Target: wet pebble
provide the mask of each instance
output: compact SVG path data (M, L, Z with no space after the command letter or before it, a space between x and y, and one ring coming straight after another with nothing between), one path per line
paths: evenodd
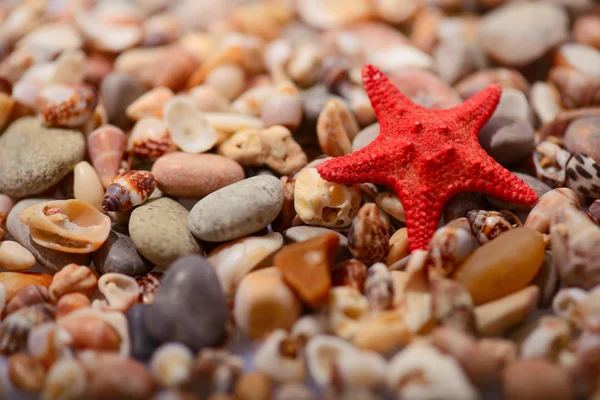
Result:
M93 254L93 260L95 268L102 274L113 272L120 273L134 277L146 274L152 270L154 266L147 260L142 257L138 252L135 245L129 236L112 230L108 238L101 248Z
M189 215L189 228L193 235L200 239L213 242L231 240L248 235L266 227L275 219L282 207L284 196L283 186L278 178L262 175L240 181L214 192L198 202L192 209Z
M146 327L153 338L161 343L173 341L180 342L195 350L208 346L214 346L222 339L225 332L225 325L228 318L228 311L225 298L216 274L212 266L205 258L195 255L180 258L169 267L156 294L154 302L148 306L146 322Z
M520 178L532 188L537 194L538 198L551 190L549 186L532 176L522 173L517 172L513 172L513 174ZM503 209L513 211L528 211L532 209L533 205L529 206L518 205L490 196L486 196L487 200L499 209Z
M202 252L202 248L191 234L188 228L188 211L180 204L169 198L164 197L157 199L153 199L138 207L132 212L129 222L130 237L140 254L159 267L164 268L181 256Z
M222 156L213 154L192 154L180 152L174 152L161 157L153 164L152 171L157 179L159 188L165 194L180 197L191 197L202 198L213 192L238 181L244 179L244 170L237 162Z
M28 199L18 202L11 210L7 219L7 229L13 239L32 253L36 260L40 264L50 272L55 273L67 265L73 263L80 265L88 265L90 260L90 254L79 254L67 253L40 246L32 240L29 227L20 221L19 217L22 211L29 207L52 199Z
M0 139L0 192L15 197L25 197L41 193L56 184L73 170L74 166L83 159L85 151L85 144L83 136L76 131L43 127L38 119L33 117L26 117L20 119L9 126Z
M125 112L126 108L144 93L143 86L127 73L115 71L105 77L100 86L100 97L106 110L108 122L122 129L127 129L134 123L126 116Z

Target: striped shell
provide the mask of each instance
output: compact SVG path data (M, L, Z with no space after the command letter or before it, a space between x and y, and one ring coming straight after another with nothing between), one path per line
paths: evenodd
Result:
M128 211L134 207L142 204L147 200L154 190L156 186L156 181L155 176L151 172L138 170L130 170L119 174L111 183L107 189L102 204L102 208L106 211Z
M389 249L389 233L388 228L382 219L378 206L374 203L366 203L361 208L352 222L348 236L348 249L357 259L369 265L382 260L386 257Z
M84 85L51 85L41 90L38 97L38 102L40 109L40 115L45 125L52 126L77 127L86 123L92 116L97 104L97 97L94 91L90 86Z
M538 144L534 152L533 157L536 173L538 178L552 187L557 187L564 186L566 179L566 166L571 156L571 154L556 143L547 140Z
M428 246L428 251L427 264L429 268L430 276L449 276L477 247L477 242L471 230L469 221L464 217L452 221L446 225L438 229L433 236Z
M167 153L177 149L165 124L161 119L154 117L146 117L139 120L135 125L129 138L127 145L127 151L132 155L140 158L153 159L157 158Z
M482 245L498 236L502 233L507 231L512 228L522 226L521 222L514 214L509 211L504 210L498 211L474 210L469 210L466 215L467 218L471 224L471 228L475 235L479 244Z
M51 305L44 303L22 308L9 315L4 320L0 332L0 351L4 353L10 353L18 351L25 348L27 344L27 338L32 328L43 323L54 319L54 309Z
M111 125L104 125L95 130L89 135L87 143L89 156L92 164L99 176L104 187L108 187L111 181L117 176L124 153L125 149L125 135L121 129Z

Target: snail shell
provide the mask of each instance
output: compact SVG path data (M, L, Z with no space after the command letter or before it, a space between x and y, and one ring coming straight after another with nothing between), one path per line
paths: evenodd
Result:
M522 226L521 222L514 214L509 211L504 210L498 211L476 210L469 210L466 216L470 223L473 231L476 236L478 243L482 245L514 227Z
M115 176L117 176L124 153L126 140L124 132L118 128L111 125L104 125L95 130L89 135L87 143L89 156L92 164L99 176L104 187L107 187Z
M40 203L34 205L24 210L20 215L20 221L29 227L32 240L40 246L68 253L89 253L98 249L107 240L111 227L111 221L109 217L103 214L91 205L78 200L60 200Z
M106 211L128 211L134 207L142 204L147 200L154 190L156 186L156 181L155 176L151 172L138 170L130 170L119 174L111 183L107 189L102 204L102 208Z

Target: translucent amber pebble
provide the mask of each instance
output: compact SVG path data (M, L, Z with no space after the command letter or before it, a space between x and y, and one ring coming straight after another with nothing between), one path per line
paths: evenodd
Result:
M521 227L512 229L480 247L467 258L457 269L452 277L466 286L476 304L480 304L506 296L523 288L533 280L541 266L544 258L545 245L541 234L531 229Z

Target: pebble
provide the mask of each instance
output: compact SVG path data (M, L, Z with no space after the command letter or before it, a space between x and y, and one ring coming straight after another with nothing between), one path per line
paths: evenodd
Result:
M264 373L255 371L246 373L239 378L236 382L234 390L237 399L242 400L270 400L273 389L273 384L268 376Z
M140 363L132 359L122 358L112 354L97 354L97 360L92 361L88 367L86 395L82 397L91 400L117 399L140 400L150 399L155 388L155 382L150 372Z
M549 50L567 40L569 19L565 10L557 5L543 3L512 3L499 7L488 13L483 17L479 25L479 43L490 57L505 65L519 67L527 65L543 56Z
M539 298L539 287L532 285L518 291L514 293L496 300L488 302L475 308L474 312L476 323L476 330L479 335L486 336L492 336L500 334L523 322L536 306Z
M434 109L444 109L459 105L461 102L459 94L436 75L428 71L414 68L404 68L406 69L396 71L388 76L390 81L404 94L417 104L426 107Z
M41 193L53 186L71 172L76 164L83 159L85 152L85 142L83 136L77 131L44 127L36 117L24 117L11 124L0 138L0 168L3 172L0 176L0 192L15 197L26 197Z
M481 130L478 135L478 139L482 148L499 163L503 165L515 164L521 162L527 158L535 148L535 132L532 126L525 120L513 119L502 116L495 116L490 119Z
M140 254L158 267L165 268L179 257L190 254L201 253L202 248L191 234L188 228L188 211L181 205L172 199L164 197L157 199L150 200L135 209L131 214L129 222L129 229L130 237Z
M586 154L595 160L600 160L600 117L589 117L575 120L568 125L564 135L564 143L567 149L572 153L577 153L581 152Z
M475 304L480 304L506 296L524 287L533 280L541 266L544 258L545 245L542 235L531 229L519 227L510 230L500 235L496 238L488 242L476 250L459 266L452 276L453 279L464 284L469 291Z
M127 116L125 112L128 106L143 94L145 90L142 85L135 80L132 76L126 73L115 71L107 75L103 80L100 86L100 97L107 114L108 122L122 129L128 129L134 124Z
M95 268L102 274L113 272L135 277L146 274L151 271L154 267L150 262L142 257L138 252L135 245L129 236L113 230L109 235L105 243L93 255L93 260Z
M285 283L281 273L276 268L267 268L247 274L241 281L235 295L233 315L237 326L252 339L261 339L278 329L289 330L302 313L302 304L290 287ZM267 314L269 318L263 318Z
M535 191L538 196L538 198L542 196L546 193L552 190L549 186L532 176L527 174L517 172L513 172L513 174L520 178L526 183ZM528 211L532 209L534 205L527 206L514 204L507 201L503 200L490 196L486 196L487 200L495 206L501 209L512 211Z
M205 258L197 255L191 255L180 258L170 266L162 280L153 303L149 305L146 314L146 327L151 336L159 343L172 342L180 342L195 350L218 344L223 338L228 315L226 300L213 267Z
M212 193L198 202L189 213L189 228L193 235L199 239L214 242L231 240L245 236L267 227L277 216L282 208L284 197L284 191L282 183L275 177L262 175L240 181Z
M18 202L11 210L7 219L7 229L13 239L33 254L38 263L50 272L55 273L67 265L73 263L80 265L88 265L90 260L90 254L79 254L67 253L47 248L39 245L31 239L29 227L21 222L19 218L22 211L33 205L47 201L51 201L53 199L29 199Z
M296 226L287 229L283 233L285 239L289 242L302 242L330 233L334 233L338 236L339 240L339 247L348 247L348 240L345 236L340 233L333 230L321 227L309 226Z
M104 197L105 190L95 169L86 161L81 161L74 167L74 181L73 186L74 198L89 204L93 206L97 209L103 212L102 205L102 201Z
M144 304L135 304L127 311L126 316L128 325L131 344L131 356L140 361L145 361L149 360L154 351L159 345L159 343L151 337L146 327L146 316L148 312L148 306Z
M567 400L575 398L575 391L574 384L568 370L560 365L547 360L539 359L522 359L511 364L503 371L503 388L507 400Z
M357 151L365 147L374 140L378 137L380 131L380 127L379 123L374 123L361 130L354 138L352 142L352 152Z
M152 171L156 176L159 188L164 194L173 196L202 198L224 187L244 179L244 172L242 167L236 162L220 155L210 154L192 154L181 152L174 152L161 157L153 164Z
M1 267L9 271L19 271L27 269L35 265L36 261L32 254L18 243L13 241L7 241L0 242L0 267Z

